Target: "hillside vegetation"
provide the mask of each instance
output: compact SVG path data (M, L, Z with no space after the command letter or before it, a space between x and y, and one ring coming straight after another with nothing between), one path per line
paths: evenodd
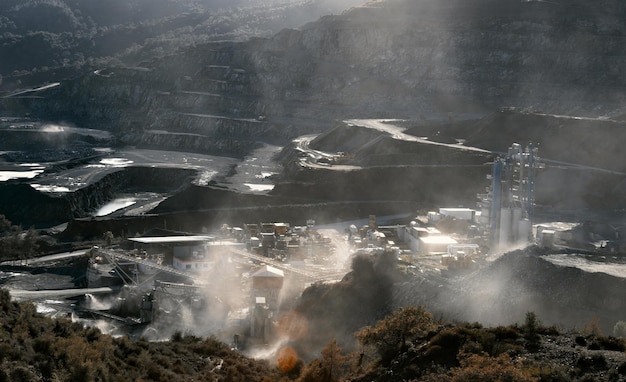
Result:
M27 303L19 304L10 301L9 293L5 290L0 290L0 381L7 381L141 381L212 381L216 380L233 381L261 381L267 377L276 380L278 373L265 362L252 360L230 349L224 344L212 339L202 339L190 336L176 335L168 342L149 342L141 339L133 341L127 337L114 338L103 334L96 328L83 328L81 324L73 323L68 319L53 320L36 313L34 305Z
M616 381L626 377L625 340L602 336L592 322L581 335L560 334L556 329L542 326L533 313L528 313L523 324L504 327L484 328L477 324L441 325L422 307L408 307L391 314L374 325L366 327L356 333L360 351L346 352L336 340L329 341L316 358L305 364L291 346L281 349L272 363L250 359L216 340L176 334L168 342L151 342L141 339L133 340L127 337L114 338L103 334L96 328L85 328L67 319L54 320L37 314L32 303L11 303L8 291L2 290L0 296L0 381L7 381L319 381L544 381Z
M28 1L6 0L0 4L0 73L0 84L9 89L23 85L72 77L91 68L108 64L133 66L140 61L169 54L183 47L219 40L243 40L253 37L267 37L285 27L294 27L313 20L322 15L343 10L360 1L348 0L339 2L292 0L269 0L260 5L256 1L246 0L154 0L115 0L104 2L92 0L32 0Z

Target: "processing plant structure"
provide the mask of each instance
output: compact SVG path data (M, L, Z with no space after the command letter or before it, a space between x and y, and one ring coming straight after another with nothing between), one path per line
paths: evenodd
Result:
M491 184L487 194L478 194L481 209L482 223L487 228L492 251L501 251L513 246L527 244L532 238L532 225L534 201L534 184L535 170L544 166L537 156L538 149L531 143L524 150L519 143L514 143L508 150L508 152L494 160L492 172L490 176Z

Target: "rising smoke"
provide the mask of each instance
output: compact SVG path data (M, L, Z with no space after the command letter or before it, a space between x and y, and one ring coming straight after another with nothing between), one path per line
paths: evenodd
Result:
M302 294L293 310L288 312L278 321L279 335L281 345L276 349L292 348L301 360L308 361L317 356L322 347L334 338L347 349L352 349L356 344L353 333L364 326L374 323L390 312L390 304L393 284L400 279L395 264L395 256L383 252L369 255L357 255L352 261L352 270L340 282L332 284L317 283L307 288ZM285 351L287 355L293 355L292 350Z

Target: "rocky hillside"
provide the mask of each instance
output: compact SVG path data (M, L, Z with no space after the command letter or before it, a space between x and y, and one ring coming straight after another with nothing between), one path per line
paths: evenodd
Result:
M354 258L351 271L341 282L331 285L317 284L305 289L295 310L296 315L288 314L291 338L288 344L300 358L306 361L316 357L300 370L300 381L323 380L320 376L331 375L335 381L470 381L522 381L621 380L626 374L624 339L601 334L613 332L613 323L606 329L606 312L612 309L616 313L623 309L615 299L625 281L602 274L590 274L570 268L551 267L540 257L542 250L531 248L525 251L511 252L475 273L456 280L438 278L427 270L406 278L393 264L395 257L390 253L380 253ZM586 306L593 299L585 289L600 293L600 298ZM398 309L401 296L412 302ZM588 319L573 330L569 323ZM456 307L454 315L450 309L442 311L441 306ZM550 325L558 316L559 328ZM305 324L308 330L296 330ZM603 310L599 305L611 305Z
M535 172L535 198L537 206L565 210L602 209L620 208L625 205L624 192L625 157L622 147L626 126L623 121L550 115L505 109L479 119L440 122L414 121L391 121L384 123L375 123L402 133L401 137L367 126L369 121L336 123L333 127L309 142L308 148L331 154L342 153L329 160L333 163L302 167L302 143L294 143L286 148L281 157L286 177L307 184L315 183L320 188L308 193L337 193L336 199L345 198L352 200L371 198L419 201L436 205L464 203L473 208L476 194L481 193L488 184L485 176L491 172L491 163L495 157L503 155L515 141L525 146L531 142L538 150L539 161L544 166ZM274 192L280 192L286 185L280 184Z
M527 311L534 311L546 324L568 329L574 328L581 329L594 320L603 333L613 333L613 329L617 322L623 320L624 305L619 296L626 280L603 273L591 273L572 267L557 266L541 256L549 254L546 250L531 247L527 249L513 251L490 263L477 272L450 280L439 280L429 275L418 275L411 281L398 285L394 292L394 303L398 306L423 304L431 311L449 320L474 321L489 325L504 325L518 322Z
M255 36L267 37L286 27L294 27L316 19L321 15L340 12L361 2L357 0L330 1L326 0L267 0L261 5L255 0L112 0L106 3L93 0L43 0L33 1L5 0L0 5L0 56L4 57L0 65L0 89L11 90L45 81L56 81L92 71L100 66L108 64L133 66L140 61L173 53L182 48L211 41L232 40L245 40Z
M281 376L266 362L249 359L214 339L202 339L177 333L170 342L150 342L143 340L132 341L128 336L117 338L102 334L98 328L85 328L80 324L66 319L54 320L37 313L34 305L12 303L8 291L0 289L0 308L3 314L0 320L1 356L0 379L10 381L107 381L111 380L128 381L143 380L162 381L209 380L253 381L278 380Z
M332 120L350 117L462 118L506 106L545 112L581 116L620 116L624 94L623 57L626 49L623 43L625 6L617 0L605 0L600 8L583 1L559 2L480 0L465 1L453 0L389 0L371 2L337 16L327 16L297 29L286 29L268 39L257 39L239 43L212 43L190 48L164 58L146 62L136 69L110 68L38 93L36 99L4 99L3 106L13 109L22 107L41 117L63 119L117 131L123 143L223 152L246 152L257 139L283 141L301 133L326 130ZM162 136L163 129L173 132L175 136Z
M286 346L271 356L269 361L251 359L212 338L204 339L179 333L174 334L170 341L155 342L123 336L115 338L104 334L97 328L85 328L67 319L50 319L36 312L33 304L11 302L9 292L2 290L0 294L0 307L3 313L0 318L1 358L0 379L14 381L106 381L110 380L129 381L139 380L162 381L213 380L236 381L395 381L399 380L450 381L468 380L559 381L583 380L614 381L623 379L626 372L624 340L595 333L559 333L554 327L544 327L534 315L527 315L524 324L486 328L478 324L443 324L435 322L431 314L421 308L411 308L398 311L356 334L361 344L359 352L344 351L343 344L332 340L313 358L304 361L294 347ZM337 296L354 293L341 284Z
M271 37L198 44L130 66L106 65L77 78L59 84L8 94L0 100L0 112L9 115L22 114L110 131L120 145L245 157L263 141L283 145L304 134L325 133L312 143L312 149L348 153L353 169L339 173L322 167L300 169L296 150L286 154L285 170L272 193L279 200L297 195L305 202L406 201L423 205L450 204L474 206L475 194L484 188L490 155L480 155L394 139L383 134L347 126L334 129L348 118L405 118L406 133L444 143L459 142L497 152L504 151L512 142L540 144L540 156L553 162L537 177L537 203L556 208L609 208L625 206L620 149L625 81L623 74L625 5L616 0L605 0L599 8L580 0L566 3L504 0L389 0L371 2L338 15L330 15L295 29L285 29Z

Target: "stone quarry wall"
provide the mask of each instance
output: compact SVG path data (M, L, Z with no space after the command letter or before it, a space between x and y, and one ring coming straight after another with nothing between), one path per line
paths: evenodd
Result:
M506 106L549 113L620 117L626 93L626 71L622 69L626 51L623 3L611 0L598 9L580 1L570 3L479 0L461 2L456 0L415 2L406 0L377 3L355 8L341 15L324 17L297 30L284 30L270 39L255 39L242 43L226 42L206 44L142 64L140 68L111 68L102 74L92 73L46 91L43 98L7 99L3 103L49 118L60 118L121 133L126 143L178 147L184 149L243 154L253 146L248 141L268 139L285 140L302 133L323 131L331 127L333 120L357 116L366 118L413 117L430 118L482 113ZM181 137L169 142L154 137L161 130L192 133L219 142L212 146L207 143L193 145Z
M105 203L115 198L116 194L138 192L175 192L189 185L194 174L193 170L141 167L131 167L108 173L96 181L71 193L49 193L39 192L27 184L12 182L7 182L0 185L0 211L11 221L18 222L24 227L35 225L49 226L66 222L71 219L89 216Z

